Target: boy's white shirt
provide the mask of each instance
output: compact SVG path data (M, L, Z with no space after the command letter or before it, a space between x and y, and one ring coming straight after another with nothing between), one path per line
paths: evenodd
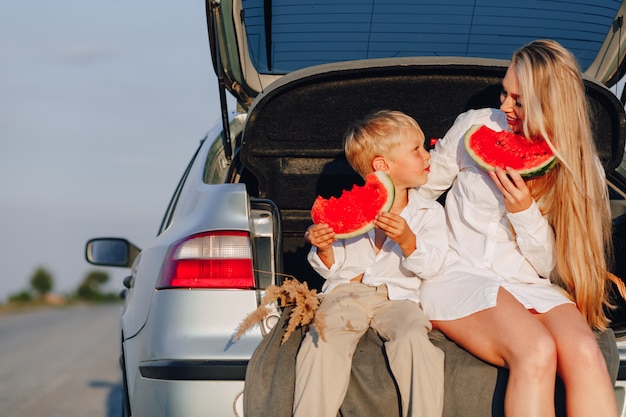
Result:
M419 288L422 280L435 276L443 264L448 250L448 240L444 210L442 206L435 201L420 196L414 188L409 193L408 204L400 213L416 236L416 250L407 257L404 256L398 244L387 237L377 254L374 242L374 230L353 238L339 240L333 244L334 264L327 268L317 254L316 248L312 247L308 255L308 260L312 267L326 280L321 291L327 293L340 284L349 284L351 279L363 274L362 283L371 286L387 285L389 299L394 300L406 299L419 303Z

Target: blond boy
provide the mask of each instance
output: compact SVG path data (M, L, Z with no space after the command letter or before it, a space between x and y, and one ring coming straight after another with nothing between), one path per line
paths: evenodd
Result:
M297 357L294 405L294 416L336 417L348 387L353 353L360 338L371 326L383 340L388 361L400 393L403 416L439 417L443 412L443 352L431 344L427 335L432 326L420 307L419 290L421 280L434 276L443 264L448 245L444 210L438 203L420 196L415 188L427 182L430 155L424 147L424 134L415 120L401 112L384 110L370 114L349 128L344 139L345 151L349 164L363 177L378 169L387 172L394 182L396 195L390 211L377 215L374 230L357 237L338 240L329 225L317 224L309 227L304 237L312 244L308 259L313 268L325 279L318 314L324 314L325 340L320 339L314 329L310 329L303 341Z

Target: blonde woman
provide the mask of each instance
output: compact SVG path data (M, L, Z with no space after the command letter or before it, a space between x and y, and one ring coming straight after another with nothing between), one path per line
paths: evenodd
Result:
M427 184L419 188L421 193L435 199L450 187L445 206L450 235L450 255L440 276L424 282L421 289L423 307L435 328L481 359L510 370L505 402L505 414L509 417L554 416L555 372L559 374L565 384L567 416L617 416L617 408L607 367L592 331L606 329L608 322L603 310L608 303L606 254L610 252L611 222L604 175L595 150L581 74L574 56L557 42L539 39L517 50L503 80L500 109L473 110L461 115L431 153L431 173ZM473 124L484 124L495 130L509 130L530 138L543 137L558 156L559 164L544 176L525 182L518 173L506 167L488 173L477 166L464 150L462 136Z

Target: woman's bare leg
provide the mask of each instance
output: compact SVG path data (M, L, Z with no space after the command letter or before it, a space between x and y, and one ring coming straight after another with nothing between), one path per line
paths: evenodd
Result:
M439 329L451 339L479 358L498 366L507 367L510 371L505 400L505 413L507 417L547 417L555 415L554 404L554 388L557 365L556 347L552 336L540 321L529 312L509 293L501 287L498 294L496 307L453 321L433 321L433 327Z
M552 334L556 343L557 353L557 369L565 385L567 414L570 417L593 416L602 416L613 417L618 415L617 407L612 384L608 372L605 360L598 345L597 341L580 312L572 303L556 307L537 317Z

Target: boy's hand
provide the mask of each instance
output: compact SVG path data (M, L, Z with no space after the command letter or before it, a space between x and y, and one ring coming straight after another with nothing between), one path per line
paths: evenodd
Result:
M380 212L375 219L375 226L383 231L387 236L398 244L406 256L410 255L416 248L416 237L406 221L402 216L389 212Z
M318 252L323 251L329 250L331 246L337 239L334 237L335 233L332 228L325 224L312 224L307 230L304 235L305 240L317 248Z
M317 248L317 254L324 264L329 268L334 264L334 253L332 249L332 245L337 239L334 237L335 233L332 228L325 224L312 224L307 230L304 235L305 240Z

